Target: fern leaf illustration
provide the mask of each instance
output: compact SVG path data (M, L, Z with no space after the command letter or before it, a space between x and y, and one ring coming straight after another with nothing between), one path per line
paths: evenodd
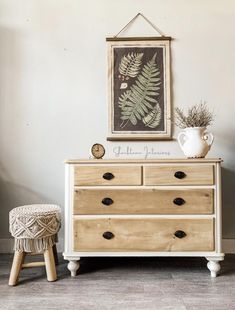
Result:
M145 125L146 126L152 128L156 128L160 123L162 115L162 112L160 107L158 103L157 103L153 110L148 113L142 120Z
M131 92L132 91L128 90L126 92L119 97L119 107L122 108L126 106L126 103L130 96Z
M142 58L144 54L142 53L135 53L131 52L133 53L128 53L128 54L123 56L120 63L119 67L119 71L121 75L132 77L132 78L137 76L139 72L141 64L142 64Z
M121 108L121 120L124 122L119 126L123 129L129 121L133 124L131 125L136 125L138 120L142 120L149 112L149 110L153 111L153 105L158 103L155 97L160 94L157 92L160 88L159 86L161 82L159 76L160 72L155 62L157 53L155 53L153 57L143 68L141 74L139 74L134 84L130 87L130 91L127 99L127 91L122 95L124 96L119 98L119 105ZM126 98L125 105L122 105L122 100L125 97Z

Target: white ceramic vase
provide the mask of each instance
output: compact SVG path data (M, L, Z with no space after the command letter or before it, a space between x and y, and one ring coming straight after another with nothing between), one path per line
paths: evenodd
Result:
M181 148L185 155L189 158L204 158L207 154L210 149L214 139L213 134L206 131L206 127L188 127L190 128L186 128L181 132L179 133L178 138L178 142Z

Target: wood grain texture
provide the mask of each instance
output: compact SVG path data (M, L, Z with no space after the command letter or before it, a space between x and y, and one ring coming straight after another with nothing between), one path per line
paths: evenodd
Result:
M213 165L198 165L147 165L143 167L143 173L144 185L214 185L214 169ZM178 171L183 171L186 175L184 178L180 179L177 178L173 175Z
M224 256L221 249L221 233L220 226L221 216L220 211L221 207L219 193L221 189L220 184L220 167L221 159L206 159L172 159L148 160L134 159L130 160L120 159L98 160L74 160L66 164L66 233L64 258L70 262L75 262L82 257L109 256L107 257L123 256L127 257L132 256L174 256L203 256L211 259L223 260ZM113 186L109 186L91 183L87 185L74 185L74 171L77 166L87 168L96 166L101 168L118 167L142 167L142 179L140 185L130 185L122 183ZM143 169L152 169L158 166L172 168L184 168L191 172L194 166L196 174L191 174L196 181L182 184L181 179L177 179L178 183L174 184L168 180L166 184L158 184L148 185L144 184ZM176 195L185 200L183 205L173 204L177 211L172 211L172 201ZM108 205L100 204L103 198L111 198L115 202ZM182 235L174 236L176 230L185 231L186 236ZM169 177L169 170L165 170L164 176ZM106 231L114 234L103 235ZM202 176L198 182L198 172ZM72 270L73 276L76 272Z
M107 141L158 141L156 140L171 141L176 139L172 138L171 134L167 135L160 134L153 136L142 134L134 134L127 136L124 134L116 134L112 136L110 133L108 137L107 135Z
M46 270L47 276L47 280L50 282L57 280L57 277L55 265L54 254L52 248L53 247L49 247L48 249L44 251L44 257Z
M107 36L106 41L139 41L137 40L144 41L165 41L165 40L169 41L173 40L173 38L168 36L160 36L158 37L108 37Z
M132 166L114 166L110 165L106 166L78 166L75 166L74 179L75 185L92 186L99 185L103 185L107 186L112 185L141 185L142 179L142 168L140 165ZM103 176L106 173L112 173L114 177L113 179L109 180L104 179Z
M74 251L93 251L97 250L102 251L177 251L214 251L214 228L213 219L150 219L146 220L136 219L109 219L105 218L97 219L91 219L87 218L74 219ZM186 232L186 237L180 239L174 236L174 233L179 230ZM114 238L108 240L103 237L103 232L111 232L114 234Z
M220 162L224 161L220 158L197 158L193 159L181 158L173 158L165 159L167 158L163 159L101 159L103 160L97 159L69 159L65 160L65 163L70 164L110 164L114 163L129 164L136 164L163 163L177 163L175 164L184 163L186 164L191 163L213 163Z
M159 189L110 189L106 188L96 189L80 189L78 186L74 191L74 205L73 214L213 214L213 199L214 201L213 189L181 189L173 190L169 189L165 190ZM112 199L114 202L110 205L103 205L102 200L107 197ZM181 206L177 205L173 202L175 198L181 198L186 202Z
M11 286L13 286L17 285L19 276L26 253L24 252L19 251L15 251L12 265L10 275L8 284Z
M25 263L22 265L22 269L26 268L39 267L45 266L45 262L27 262L29 263Z

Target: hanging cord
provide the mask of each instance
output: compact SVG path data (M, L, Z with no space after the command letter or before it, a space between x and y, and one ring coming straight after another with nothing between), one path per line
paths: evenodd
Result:
M127 28L128 28L130 24L131 24L140 16L145 19L145 21L151 25L152 27L153 28L162 36L164 37L165 36L161 30L156 26L148 19L141 13L138 13L135 17L130 20L118 33L114 36L115 38L119 36L118 35L122 32Z

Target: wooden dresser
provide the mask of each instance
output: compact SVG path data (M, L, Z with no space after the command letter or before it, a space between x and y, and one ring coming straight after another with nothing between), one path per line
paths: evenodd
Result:
M164 159L160 160L66 160L66 187L65 210L65 244L64 259L69 260L68 267L74 277L78 269L80 257L99 256L173 256L206 257L208 261L207 267L211 272L211 276L215 278L220 269L219 261L224 259L221 244L221 159Z

